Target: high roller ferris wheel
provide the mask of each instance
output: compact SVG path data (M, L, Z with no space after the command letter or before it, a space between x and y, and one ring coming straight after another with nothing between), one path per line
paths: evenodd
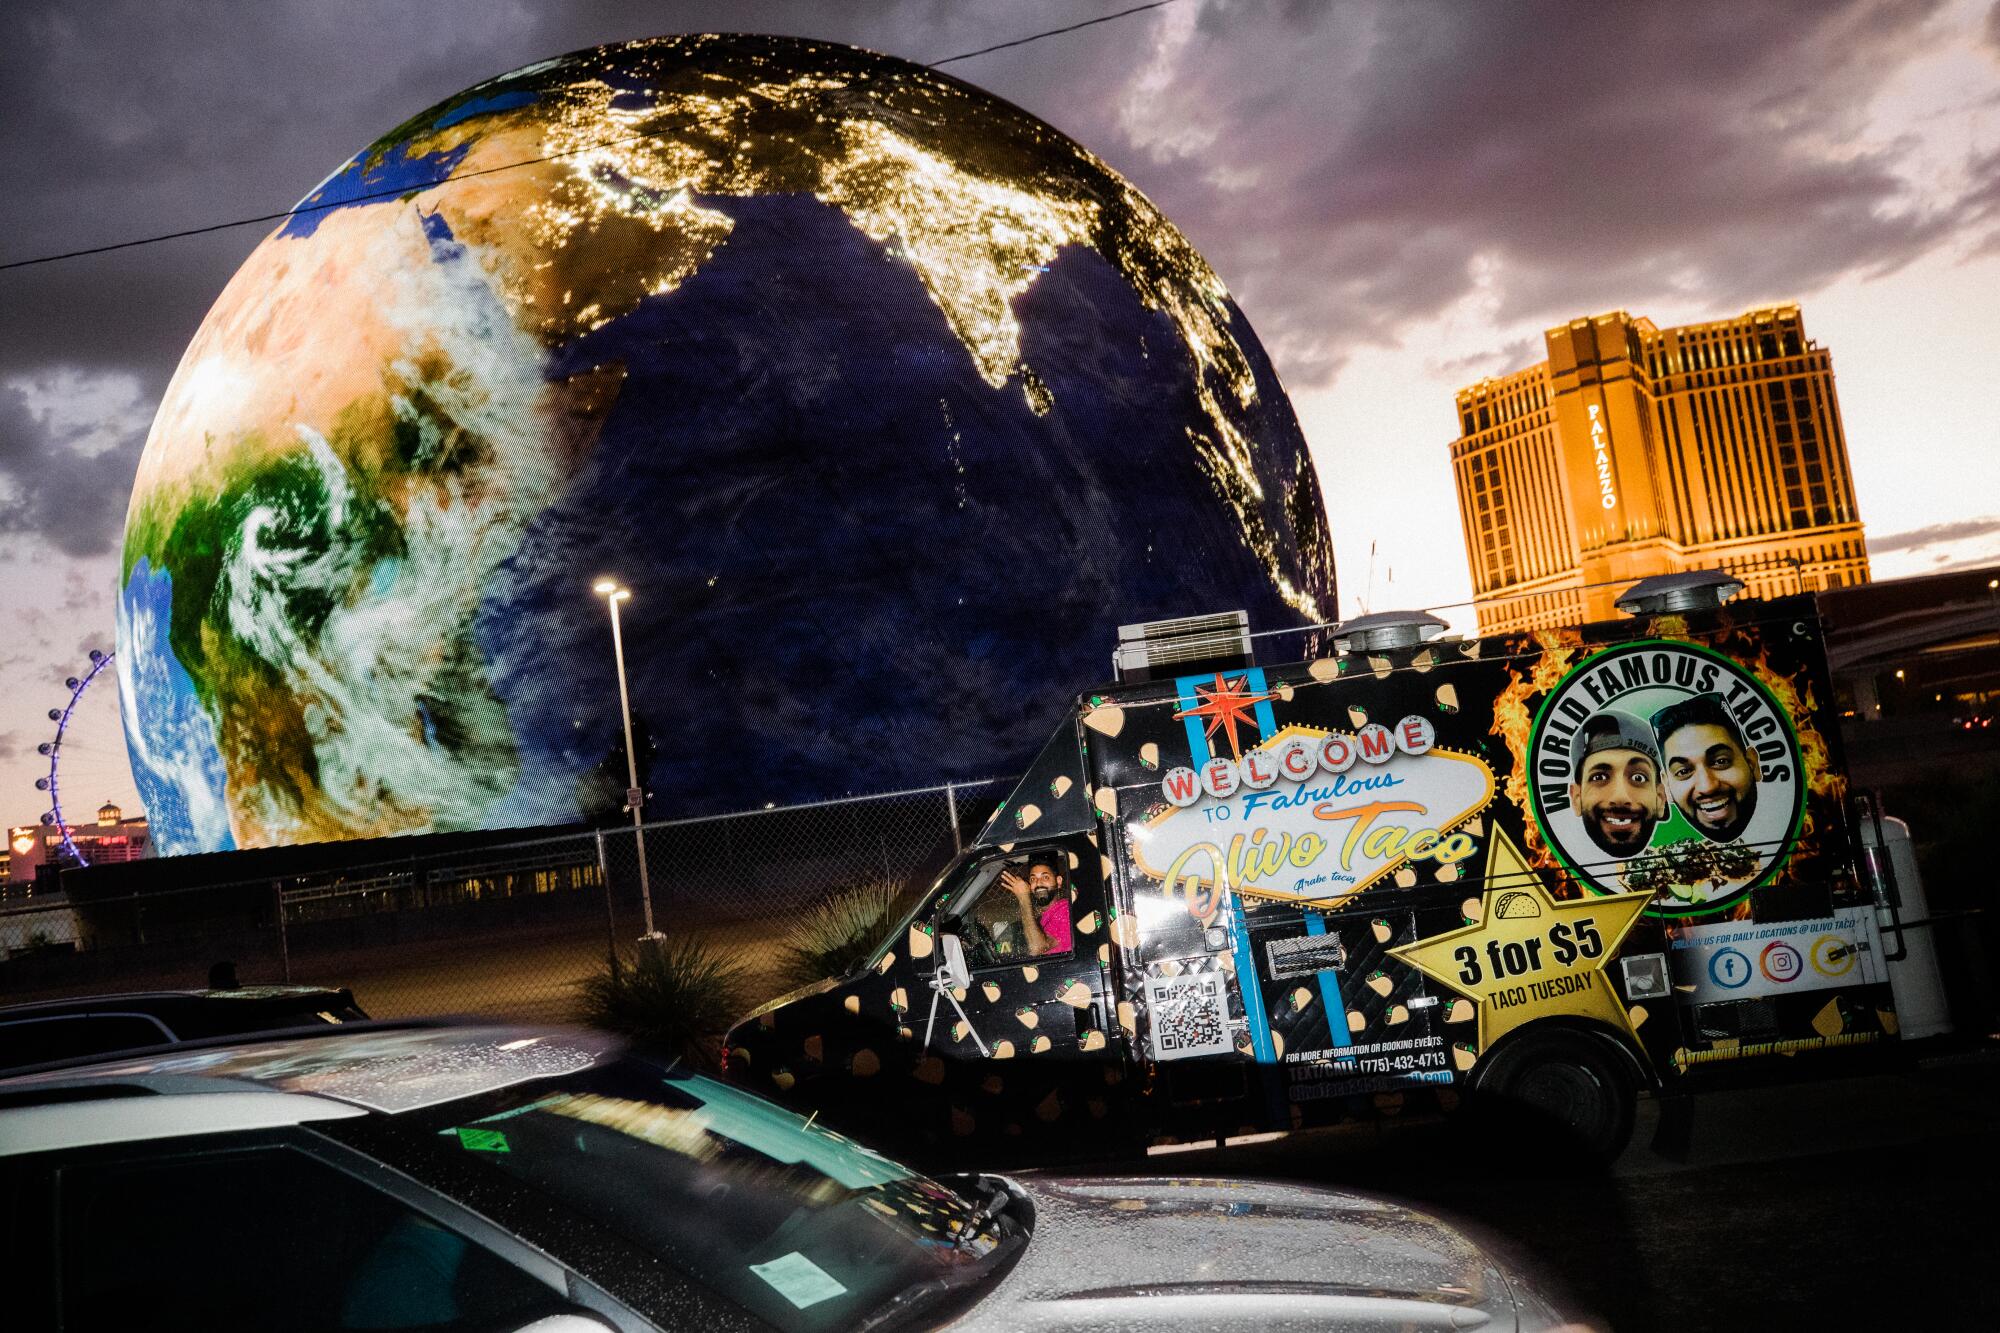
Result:
M79 867L90 864L73 840L70 822L63 813L60 794L60 770L64 741L77 710L90 686L114 658L115 653L92 648L89 653L89 667L83 675L67 677L63 684L70 692L68 704L48 709L48 719L56 724L55 738L37 745L38 753L49 759L49 773L36 781L37 789L48 793L51 808L40 816L41 824L59 829L64 850Z

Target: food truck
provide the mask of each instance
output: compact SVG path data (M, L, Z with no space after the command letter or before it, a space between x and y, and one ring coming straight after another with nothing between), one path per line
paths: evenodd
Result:
M1121 634L1117 681L1079 697L1010 798L852 973L773 1001L726 1038L729 1075L868 1137L926 1151L961 1145L1025 1159L1213 1142L1380 1117L1417 1117L1510 1100L1555 1116L1592 1152L1614 1155L1629 1138L1639 1091L1685 1092L1719 1069L1896 1041L1899 990L1936 982L1899 977L1898 914L1923 915L1887 881L1882 830L1862 839L1849 807L1822 632L1811 596L1727 603L1736 581L1702 573L1643 581L1620 601L1626 620L1464 640L1424 613L1369 616L1320 631L1299 662L1256 666L1241 613L1129 627Z

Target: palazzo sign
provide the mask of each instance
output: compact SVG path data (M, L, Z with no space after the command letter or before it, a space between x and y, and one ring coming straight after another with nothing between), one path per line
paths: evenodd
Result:
M1594 454L1594 461L1602 508L1609 510L1616 507L1617 500L1611 474L1611 462L1608 450L1608 441L1601 404L1591 404L1587 407L1589 423L1589 435Z

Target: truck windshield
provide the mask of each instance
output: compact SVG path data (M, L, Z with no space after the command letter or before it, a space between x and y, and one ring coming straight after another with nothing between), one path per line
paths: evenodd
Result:
M984 1218L980 1204L776 1106L706 1077L666 1072L640 1059L626 1060L392 1117L371 1117L334 1133L508 1224L548 1210L613 1234L776 1329L808 1331L899 1325L905 1315L935 1318L937 1304L999 1270L1025 1238L1007 1217ZM605 1288L647 1308L646 1286L560 1222L515 1228ZM480 1177L505 1177L511 1205L497 1208Z

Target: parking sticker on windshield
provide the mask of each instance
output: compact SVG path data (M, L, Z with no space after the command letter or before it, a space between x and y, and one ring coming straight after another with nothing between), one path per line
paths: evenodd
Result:
M749 1265L750 1271L758 1276L799 1309L804 1309L832 1297L846 1294L846 1288L800 1252L795 1251L765 1263Z
M512 1151L507 1138L502 1131L464 1127L456 1130L456 1134L463 1148L470 1151L477 1151L506 1153Z

